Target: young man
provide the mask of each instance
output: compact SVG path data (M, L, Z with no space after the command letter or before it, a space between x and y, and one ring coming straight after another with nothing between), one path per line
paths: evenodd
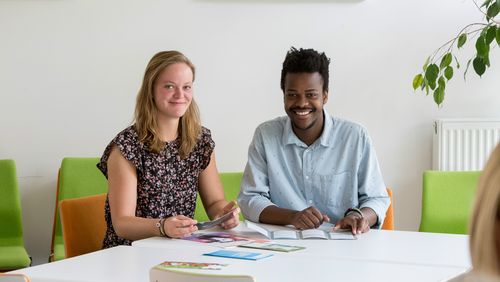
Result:
M324 53L319 53L312 49L299 49L291 48L284 60L281 79L286 115L266 122L257 127L248 154L248 160L241 185L238 201L244 216L251 221L282 225L292 225L299 229L317 228L324 221L335 223L335 229L348 228L355 234L366 232L372 227L380 228L390 201L381 174L376 156L369 137L365 129L360 125L331 116L322 108L328 99L329 67L329 60Z

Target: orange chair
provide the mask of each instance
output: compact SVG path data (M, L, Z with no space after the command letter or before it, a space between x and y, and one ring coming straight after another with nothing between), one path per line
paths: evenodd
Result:
M62 161L58 177L56 193L56 199L54 207L54 219L49 262L53 261L57 261L65 258L65 251L60 218L59 219L60 211L59 213L60 202L65 199L76 198L106 193L108 189L108 183L106 178L95 165L101 160L97 157L65 157Z
M60 203L60 214L65 251L67 258L93 252L101 249L106 230L106 224L104 214L104 207L107 194L98 194L98 195L62 200Z
M382 229L387 230L394 230L394 223L393 204L393 193L391 188L387 188L387 192L390 198L391 203L390 204L386 213L386 215L384 221L382 225Z

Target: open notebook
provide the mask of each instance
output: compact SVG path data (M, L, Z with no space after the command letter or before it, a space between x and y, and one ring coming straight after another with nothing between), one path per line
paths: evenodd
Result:
M355 235L352 234L350 230L335 231L331 231L334 225L330 223L323 223L320 227L316 229L312 229L298 230L293 227L285 226L280 226L267 224L257 223L250 221L246 220L245 222L248 228L252 229L260 233L270 239L291 239L295 240L308 239L341 240L353 240L357 239Z

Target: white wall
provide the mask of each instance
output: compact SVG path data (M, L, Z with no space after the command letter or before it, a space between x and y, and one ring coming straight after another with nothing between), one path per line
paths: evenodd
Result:
M310 47L326 52L331 59L331 96L326 108L333 114L359 122L367 127L374 141L386 183L395 190L396 229L417 230L420 218L422 172L431 167L432 120L442 117L499 117L500 98L496 89L500 72L498 48L492 50L492 68L480 79L471 71L465 84L458 74L448 87L444 108L438 109L429 97L413 92L410 84L415 73L419 71L426 57L467 23L482 19L469 0L298 1L294 0L254 1L249 0L133 1L64 1L60 0L14 1L0 0L0 158L14 158L17 164L22 200L25 240L28 250L38 263L47 259L50 243L57 171L64 156L99 156L113 136L131 122L136 93L147 61L158 50L177 49L188 55L197 66L196 97L201 108L204 125L211 128L216 144L219 171L239 171L244 169L247 148L255 127L262 121L284 114L279 86L281 63L289 46ZM469 44L460 57L465 61L473 52L473 45Z

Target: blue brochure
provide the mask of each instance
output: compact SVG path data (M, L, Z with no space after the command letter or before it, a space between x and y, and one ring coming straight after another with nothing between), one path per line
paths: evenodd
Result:
M268 257L272 256L274 254L267 254L248 252L240 251L222 250L221 250L213 252L204 254L204 255L211 256L222 257L239 259L250 260L257 260Z

